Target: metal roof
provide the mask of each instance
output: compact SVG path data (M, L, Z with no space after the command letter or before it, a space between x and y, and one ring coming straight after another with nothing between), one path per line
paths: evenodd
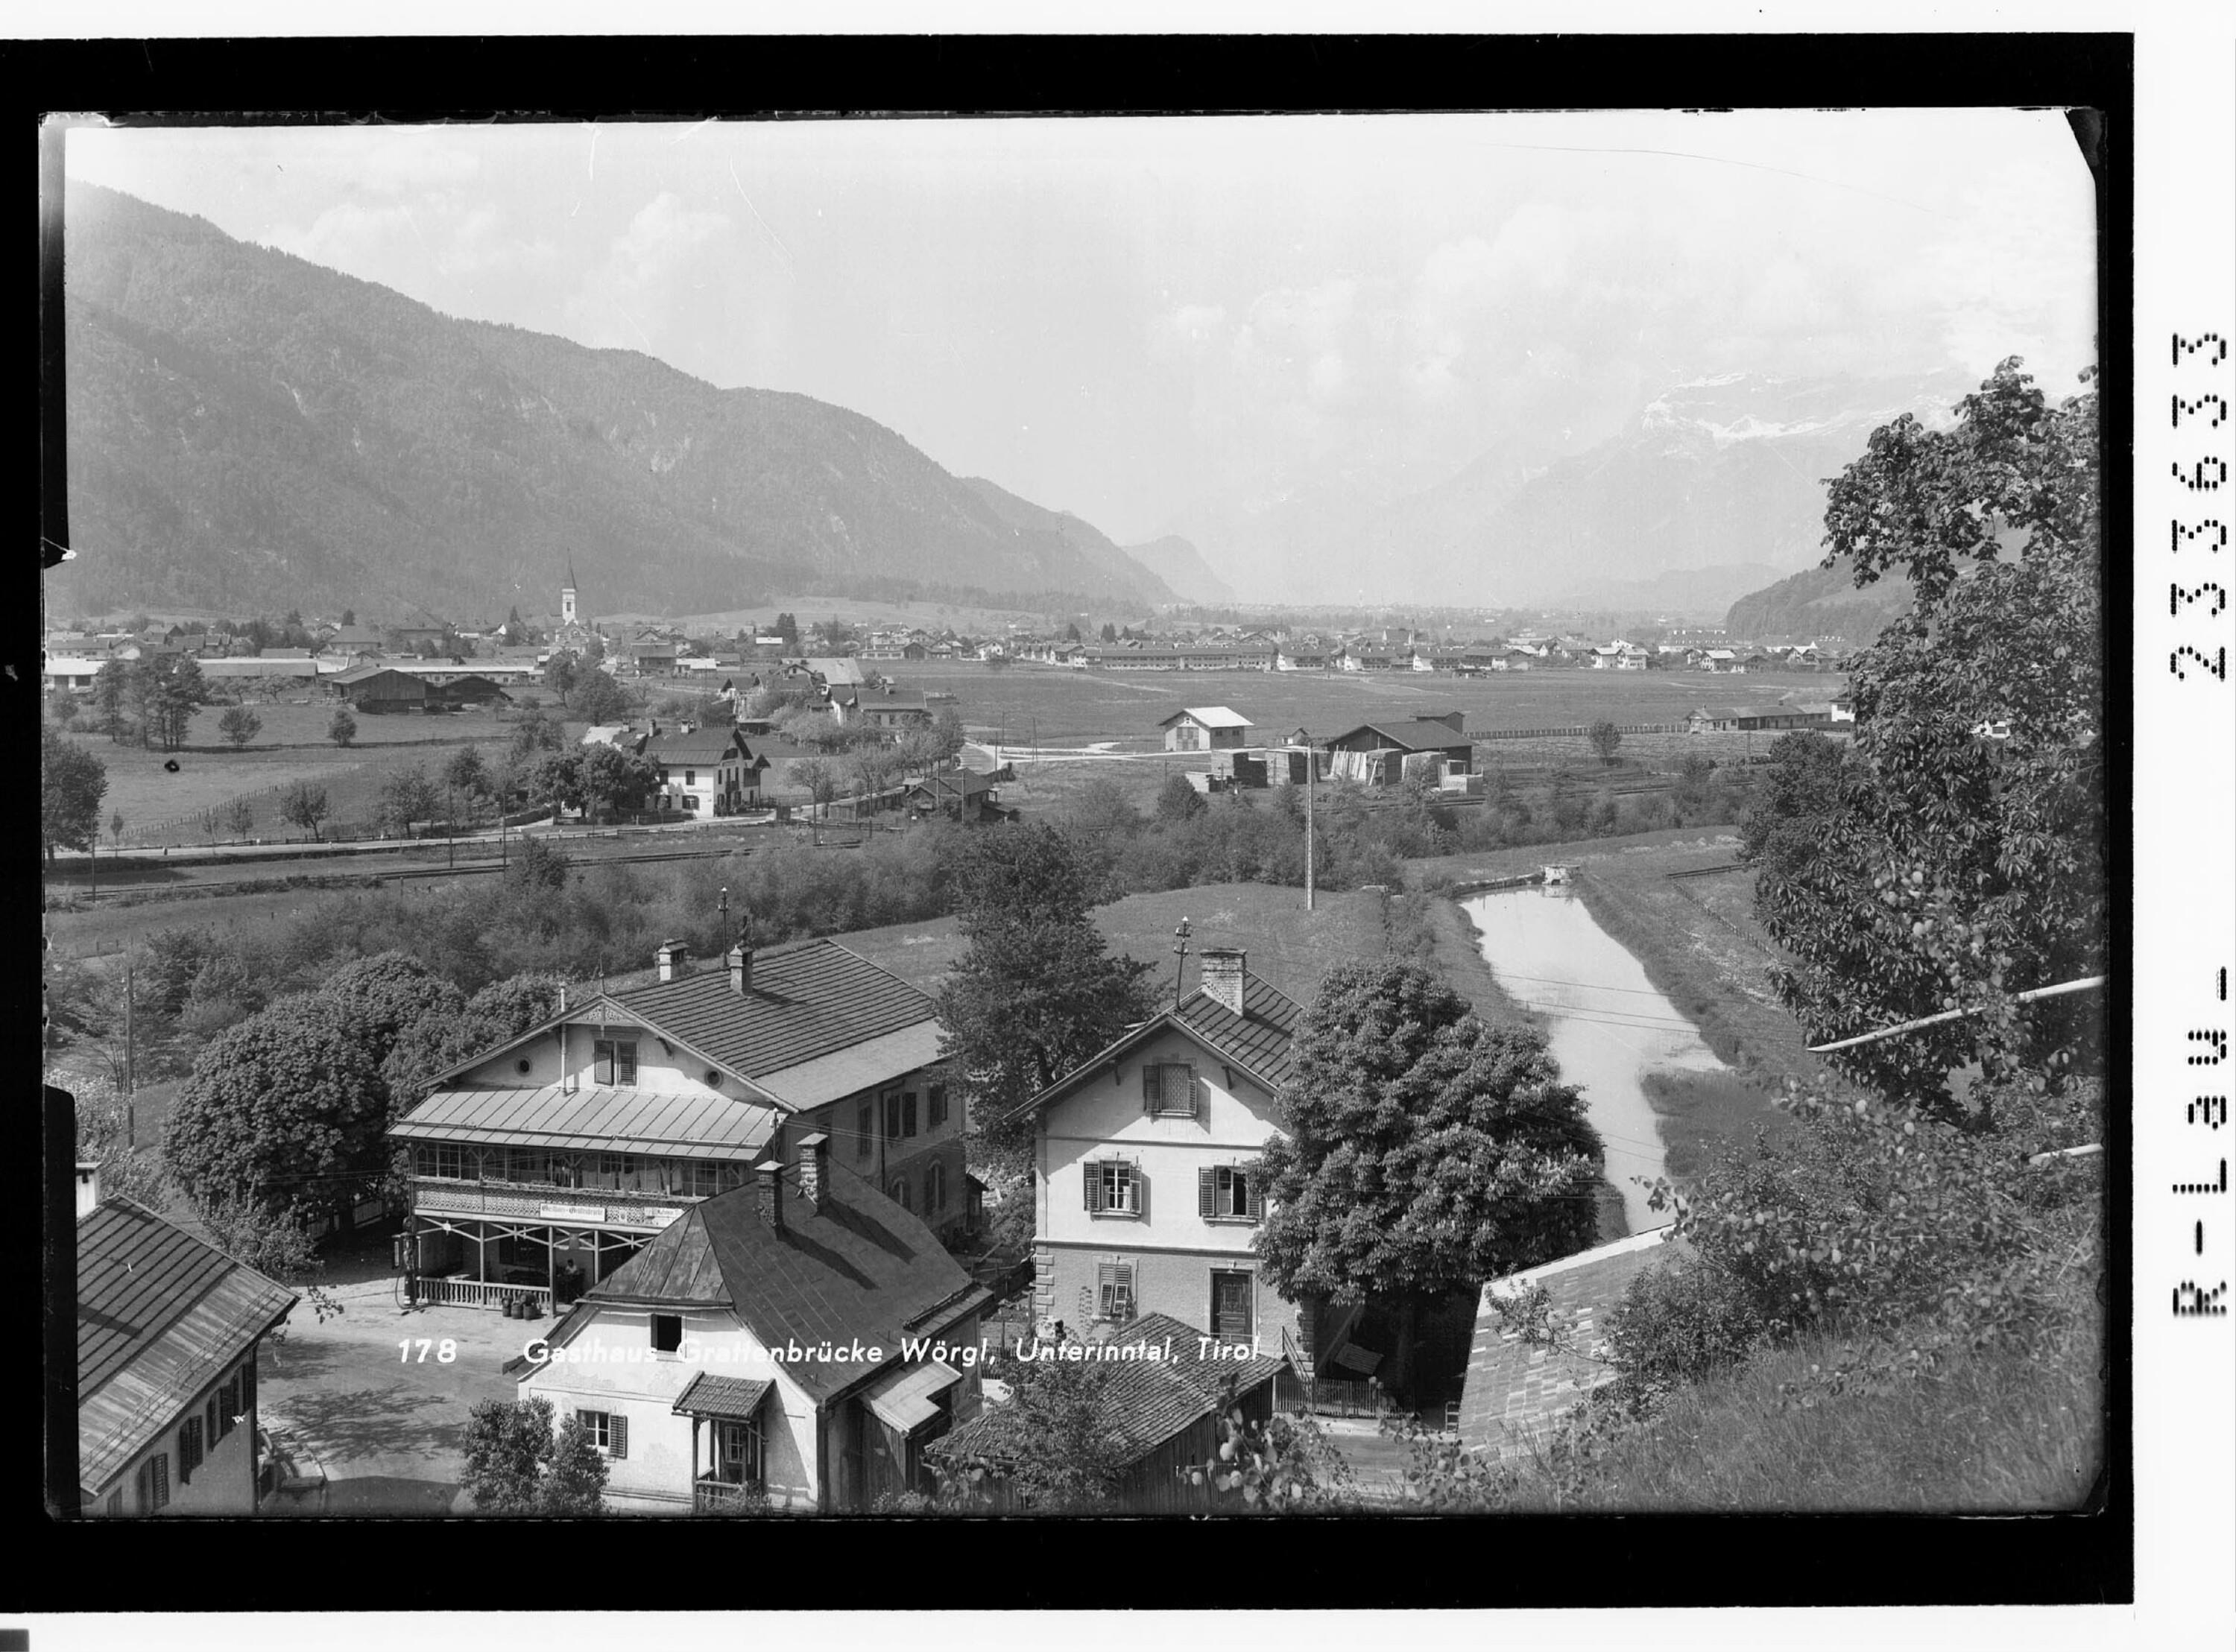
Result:
M694 1377L675 1400L670 1414L712 1417L739 1420L750 1420L773 1384L773 1380L730 1378L702 1371Z
M872 1413L904 1434L939 1414L939 1407L931 1397L961 1380L961 1373L936 1359L904 1365L874 1383L864 1397Z
M743 993L732 991L728 969L713 968L611 995L615 1003L733 1071L756 1080L937 1019L936 1001L918 989L832 941L819 940L758 953L752 960L750 983Z
M77 1278L80 1480L86 1490L100 1490L293 1307L296 1295L128 1199L113 1197L78 1221Z
M391 1137L409 1141L443 1141L752 1161L773 1133L776 1113L766 1106L710 1092L684 1093L593 1086L571 1091L551 1085L531 1089L481 1088L437 1091L389 1130Z
M1345 731L1325 744L1330 749L1359 734L1372 733L1383 738L1390 747L1413 751L1440 750L1471 744L1466 733L1443 722L1428 719L1404 719L1387 722L1373 722Z
M754 1076L756 1085L786 1102L804 1110L898 1079L938 1059L941 1034L937 1021L928 1019L789 1067Z

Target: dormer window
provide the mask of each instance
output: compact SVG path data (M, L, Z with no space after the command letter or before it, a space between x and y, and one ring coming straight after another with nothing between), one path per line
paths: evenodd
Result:
M1198 1084L1193 1065L1184 1063L1144 1063L1141 1068L1143 1111L1157 1116L1197 1117L1200 1100Z

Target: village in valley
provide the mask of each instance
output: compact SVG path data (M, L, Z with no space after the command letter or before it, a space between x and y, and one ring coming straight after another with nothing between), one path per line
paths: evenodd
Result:
M1922 422L1908 403L1838 433L1774 596L1503 595L1491 574L1322 600L1236 591L983 483L868 463L861 430L764 488L789 450L756 424L749 461L694 473L732 428L671 390L567 390L624 355L395 305L361 339L432 338L418 370L486 449L469 472L374 427L375 393L280 349L253 406L120 360L194 284L193 257L335 329L365 300L310 263L90 185L82 305L86 520L115 534L48 597L42 701L46 1105L74 1118L77 1319L74 1512L94 1517L1032 1515L2062 1509L2090 1495L2106 1452L2098 1349L2107 936L2095 391L2002 361ZM356 532L423 475L481 543L516 470L601 494L473 569L414 545L355 584L339 551L244 552L208 525L196 455L299 415L330 448L318 496ZM937 557L1025 555L1032 569L964 580ZM1726 420L1707 454L1733 450L1760 423ZM248 310L222 346L261 359ZM700 552L727 532L743 572Z

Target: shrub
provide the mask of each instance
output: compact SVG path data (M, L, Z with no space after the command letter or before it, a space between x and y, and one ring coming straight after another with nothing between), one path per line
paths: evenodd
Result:
M1717 1368L1740 1361L1767 1338L1770 1328L1747 1290L1735 1277L1693 1258L1678 1258L1636 1276L1608 1318L1608 1340L1624 1399L1641 1406L1653 1405L1673 1388L1699 1380Z

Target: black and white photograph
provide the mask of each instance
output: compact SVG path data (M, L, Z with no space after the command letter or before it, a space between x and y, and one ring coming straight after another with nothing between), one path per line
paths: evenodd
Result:
M2087 106L1496 108L1457 111L417 117L50 115L44 141L67 541L49 543L38 602L44 1110L74 1164L75 1209L48 1226L76 1281L76 1438L49 1442L48 1512L66 1523L426 1522L422 1564L498 1523L684 1521L753 1545L772 1524L1134 1519L1167 1526L1561 1517L2100 1517L2127 1474L2127 752L2122 438L2128 319L2107 310L2127 135Z

